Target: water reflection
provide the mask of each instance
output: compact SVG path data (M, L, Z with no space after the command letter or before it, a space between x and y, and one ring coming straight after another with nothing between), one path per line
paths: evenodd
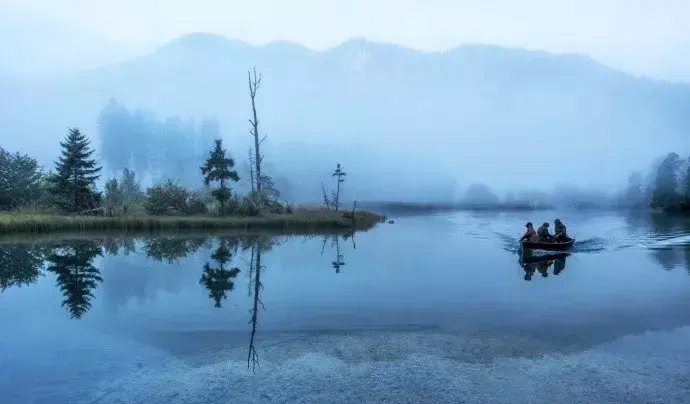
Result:
M531 250L525 250L520 256L518 262L525 272L524 280L531 281L535 273L538 271L543 278L547 278L549 275L549 270L553 265L553 275L558 275L566 269L566 260L570 253L558 253L543 255L535 255Z
M69 240L40 245L14 244L0 244L0 291L32 284L38 281L42 275L55 274L56 285L63 295L62 303L71 318L80 319L87 315L96 295L105 300L106 305L125 306L129 300L150 298L162 290L174 293L191 286L199 293L204 308L215 313L231 313L232 317L240 316L242 362L247 342L247 366L253 370L259 366L260 324L266 309L262 297L267 270L266 265L271 256L267 254L289 238L262 235L203 237L168 236L160 237L132 238L113 237L83 240ZM567 268L568 253L538 255L529 253L519 255L518 263L524 272L524 280L530 281L534 278L550 278L561 275ZM355 234L324 236L320 255L325 256L322 270L327 265L338 274L342 273L350 246L356 251ZM685 246L655 251L653 255L663 268L671 269L684 266L690 274L690 250ZM161 276L159 271L170 271L173 264L181 271L173 276ZM241 313L233 304L245 299L245 289L249 299L241 305ZM103 256L120 256L118 260L108 259L99 260ZM312 251L315 257L319 248L317 239ZM99 293L95 293L99 288L108 289ZM223 316L223 321L236 321ZM654 222L648 221L645 226L651 226ZM142 258L149 260L142 265ZM243 287L246 278L247 290ZM103 277L99 268L103 268Z
M20 244L9 244L7 245L0 245L0 292L12 287L18 287L31 284L37 281L41 274L40 270L45 259L46 249L41 246Z
M340 272L342 267L346 265L344 260L344 256L341 252L340 245L340 240L338 235L329 235L325 236L324 235L321 252L321 257L323 257L326 244L330 241L330 247L335 250L335 259L331 263L331 267L335 270L336 274ZM354 232L350 233L341 235L343 241L347 242L349 238L352 242L353 250L357 249L355 241Z
M93 292L103 280L100 272L92 263L95 257L102 255L102 246L97 242L86 240L76 240L67 246L61 245L52 248L46 259L48 265L47 270L57 275L57 284L64 297L62 304L69 312L72 318L81 318L91 307L91 300L94 296Z
M683 218L676 218L663 215L648 215L646 216L634 217L626 219L629 227L639 229L643 232L650 232L653 236L653 242L650 248L652 256L661 268L670 271L679 268L685 268L690 275L690 240L686 240L690 232L690 220Z
M224 237L219 239L218 246L211 256L211 259L217 263L216 267L212 267L210 262L206 262L203 267L202 275L199 283L205 286L209 293L209 297L215 302L214 306L218 308L222 308L221 301L227 299L227 293L234 289L234 280L240 272L240 269L236 267L232 268L227 268L231 262L233 256L232 247L237 248L228 238Z
M146 257L161 262L166 262L170 264L177 262L191 254L195 253L205 246L207 246L208 238L185 238L177 237L161 237L149 238L144 241L143 247Z

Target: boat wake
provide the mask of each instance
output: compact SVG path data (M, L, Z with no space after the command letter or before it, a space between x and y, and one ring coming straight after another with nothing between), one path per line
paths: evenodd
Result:
M573 237L577 239L569 253L591 253L610 252L631 249L647 249L652 250L675 249L686 249L690 248L690 236L687 232L671 234L666 234L664 238L660 238L656 235L647 233L631 233L623 231L619 229L614 229L603 234L603 235L587 237L579 237L575 233ZM520 247L519 238L509 233L498 231L493 231L489 237L480 237L498 240L503 250L512 254L517 254L521 251Z
M646 247L652 249L666 249L679 248L690 247L690 235L684 235L661 240L654 241Z
M571 252L578 253L592 253L604 251L609 250L615 250L620 249L626 247L620 247L612 248L613 246L605 239L597 237L581 240L576 239L576 241L571 250Z
M633 247L633 244L613 245L610 240L597 237L581 240L576 239L572 249L567 252L573 253L595 253L605 251L610 251ZM504 251L514 254L518 254L520 251L519 239L503 234L495 234L501 242Z

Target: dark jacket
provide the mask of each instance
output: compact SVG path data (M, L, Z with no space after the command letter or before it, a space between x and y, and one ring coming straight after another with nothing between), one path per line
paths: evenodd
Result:
M537 232L537 236L538 236L540 240L548 240L552 239L553 236L549 233L548 228L542 225L538 228Z
M528 241L536 241L537 237L535 230L532 228L528 228L525 233L520 240L521 241L527 240Z
M561 222L555 224L555 235L558 236L567 236L567 233L566 226Z

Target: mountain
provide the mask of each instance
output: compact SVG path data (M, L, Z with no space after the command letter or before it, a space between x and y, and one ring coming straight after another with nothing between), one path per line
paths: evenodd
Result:
M624 74L582 55L562 55L482 45L461 46L444 52L426 53L399 46L354 39L321 53L283 41L259 47L211 34L191 34L160 47L158 51L116 64L51 80L0 84L7 105L0 110L0 121L8 134L3 137L2 146L42 156L47 161L55 157L57 140L64 136L67 126L78 125L95 137L97 114L112 96L129 107L151 109L159 115L218 116L224 134L235 155L244 156L249 144L247 70L253 66L264 76L257 100L262 129L268 134L267 155L277 169L304 173L329 171L336 161L342 162L360 182L359 191L374 193L360 199L379 199L383 188L388 200L425 194L420 183L431 189L450 189L457 183L485 182L499 188L544 187L559 183L606 186L622 185L630 171L671 150L690 154L690 87Z

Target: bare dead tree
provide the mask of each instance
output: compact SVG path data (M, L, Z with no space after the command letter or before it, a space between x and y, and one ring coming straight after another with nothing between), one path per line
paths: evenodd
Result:
M251 190L253 191L255 190L255 186L254 165L254 160L252 156L252 151L250 146L248 149L248 152L249 172L251 183Z
M330 210L331 204L331 202L327 194L326 189L323 183L321 183L322 190L323 194L323 202L327 210Z
M255 166L254 170L256 178L255 185L257 191L261 192L261 163L263 159L263 155L260 152L260 146L266 138L266 135L260 138L259 129L259 121L257 117L256 105L255 100L257 91L260 87L262 78L261 74L257 74L255 66L252 71L248 71L248 81L252 112L252 118L248 119L251 125L250 133L254 139L254 162Z

